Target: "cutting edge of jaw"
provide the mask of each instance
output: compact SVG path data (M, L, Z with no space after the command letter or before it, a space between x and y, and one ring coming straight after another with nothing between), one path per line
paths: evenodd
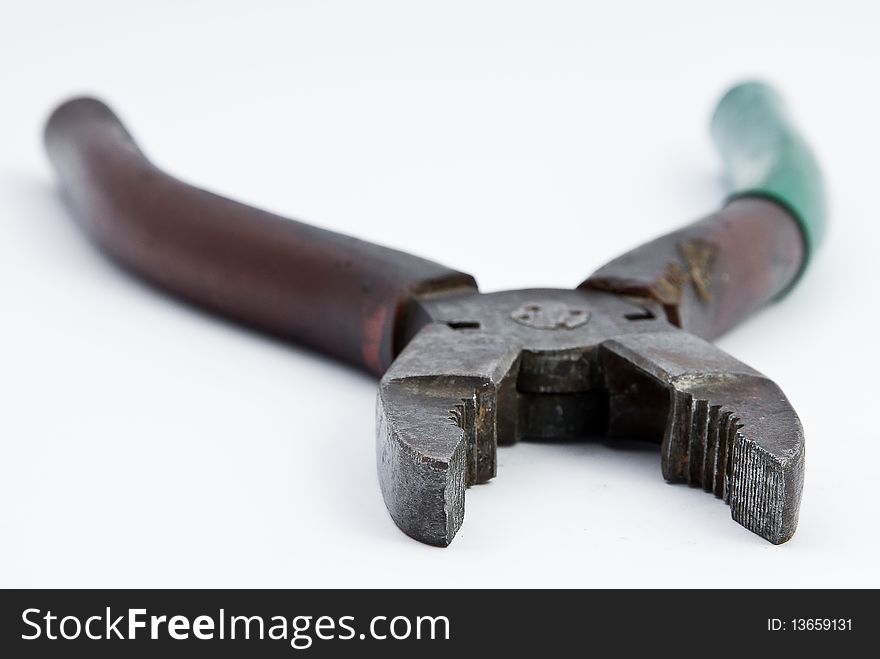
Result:
M616 384L615 380L631 389L647 378L667 390L669 399L661 448L661 465L664 478L671 482L681 482L700 487L724 500L730 506L732 519L775 545L789 540L796 530L803 482L805 441L800 420L780 388L770 379L740 362L710 343L683 332L621 336L602 345L601 354L612 407L616 397L631 395Z

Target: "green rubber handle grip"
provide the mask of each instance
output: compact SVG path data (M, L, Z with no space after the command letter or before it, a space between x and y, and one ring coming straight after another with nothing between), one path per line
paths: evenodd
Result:
M826 229L826 198L821 172L812 151L789 117L782 99L772 87L760 82L745 82L730 89L721 99L711 120L711 133L723 159L731 191L727 201L744 197L759 197L771 199L786 208L800 224L805 242L805 256L802 271L816 247L821 243Z

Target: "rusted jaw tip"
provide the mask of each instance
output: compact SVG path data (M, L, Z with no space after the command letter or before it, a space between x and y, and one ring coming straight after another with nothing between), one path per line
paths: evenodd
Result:
M467 441L459 414L464 404L461 399L411 390L405 381L396 381L380 387L377 403L377 464L381 489L388 510L398 527L414 539L436 546L448 546L463 522L465 489L467 485Z
M517 352L506 342L505 337L452 329L444 324L434 324L423 329L395 361L380 383L377 404L377 463L381 489L388 510L397 525L411 537L432 545L447 546L463 523L465 490L468 486L485 482L495 476L499 410L515 394L510 376ZM515 414L515 404L508 404L499 416Z
M628 336L604 344L602 357L609 387L612 410L628 402L634 388L655 388L659 385L669 392L669 406L666 410L662 446L662 471L666 480L699 486L721 498L730 505L733 519L751 531L776 545L788 541L796 530L803 480L804 458L804 436L799 418L778 386L766 377L744 365L709 343L683 332ZM619 383L627 383L625 391Z

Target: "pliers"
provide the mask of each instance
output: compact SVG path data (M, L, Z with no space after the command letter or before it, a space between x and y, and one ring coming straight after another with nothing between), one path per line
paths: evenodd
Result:
M718 212L633 250L600 268L575 289L530 289L481 294L471 276L415 256L267 213L188 185L152 165L111 110L97 99L79 98L63 103L50 117L44 135L65 198L83 227L112 258L158 286L224 316L327 354L381 378L377 401L377 467L384 501L395 523L411 537L432 545L447 546L463 522L465 488L496 476L496 447L525 439L596 436L640 438L661 443L661 471L666 480L699 486L729 503L733 519L774 544L787 541L796 529L803 480L804 438L800 421L779 386L708 342L793 287L823 235L826 215L823 184L815 158L790 120L777 93L765 84L750 81L730 89L720 101L710 123L732 190Z

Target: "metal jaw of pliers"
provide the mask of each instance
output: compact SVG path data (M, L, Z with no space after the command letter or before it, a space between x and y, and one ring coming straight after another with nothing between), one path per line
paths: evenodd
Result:
M713 119L713 133L723 155L734 191L719 212L638 248L604 266L575 289L539 289L480 294L470 276L420 258L265 213L184 184L151 165L107 106L93 99L75 99L58 108L47 125L46 144L69 203L85 228L114 258L157 285L216 312L331 355L381 377L377 402L377 463L382 494L392 518L405 533L427 544L448 546L464 520L465 489L496 476L496 447L527 439L599 436L637 438L661 443L661 469L666 480L696 485L728 502L734 520L773 543L786 542L795 531L803 482L804 436L799 419L778 385L708 342L793 286L822 234L825 198L813 155L788 120L777 95L764 84L748 83L733 88L721 101Z
M697 485L730 503L734 520L776 544L787 540L795 530L802 484L804 441L800 421L776 384L706 341L669 324L658 305L593 290L548 290L512 291L483 295L468 293L418 303L430 321L415 336L382 379L378 400L378 467L385 503L399 527L414 538L436 545L448 545L463 521L465 488L496 476L496 446L527 438L572 438L599 435L662 438L662 471L666 480Z

